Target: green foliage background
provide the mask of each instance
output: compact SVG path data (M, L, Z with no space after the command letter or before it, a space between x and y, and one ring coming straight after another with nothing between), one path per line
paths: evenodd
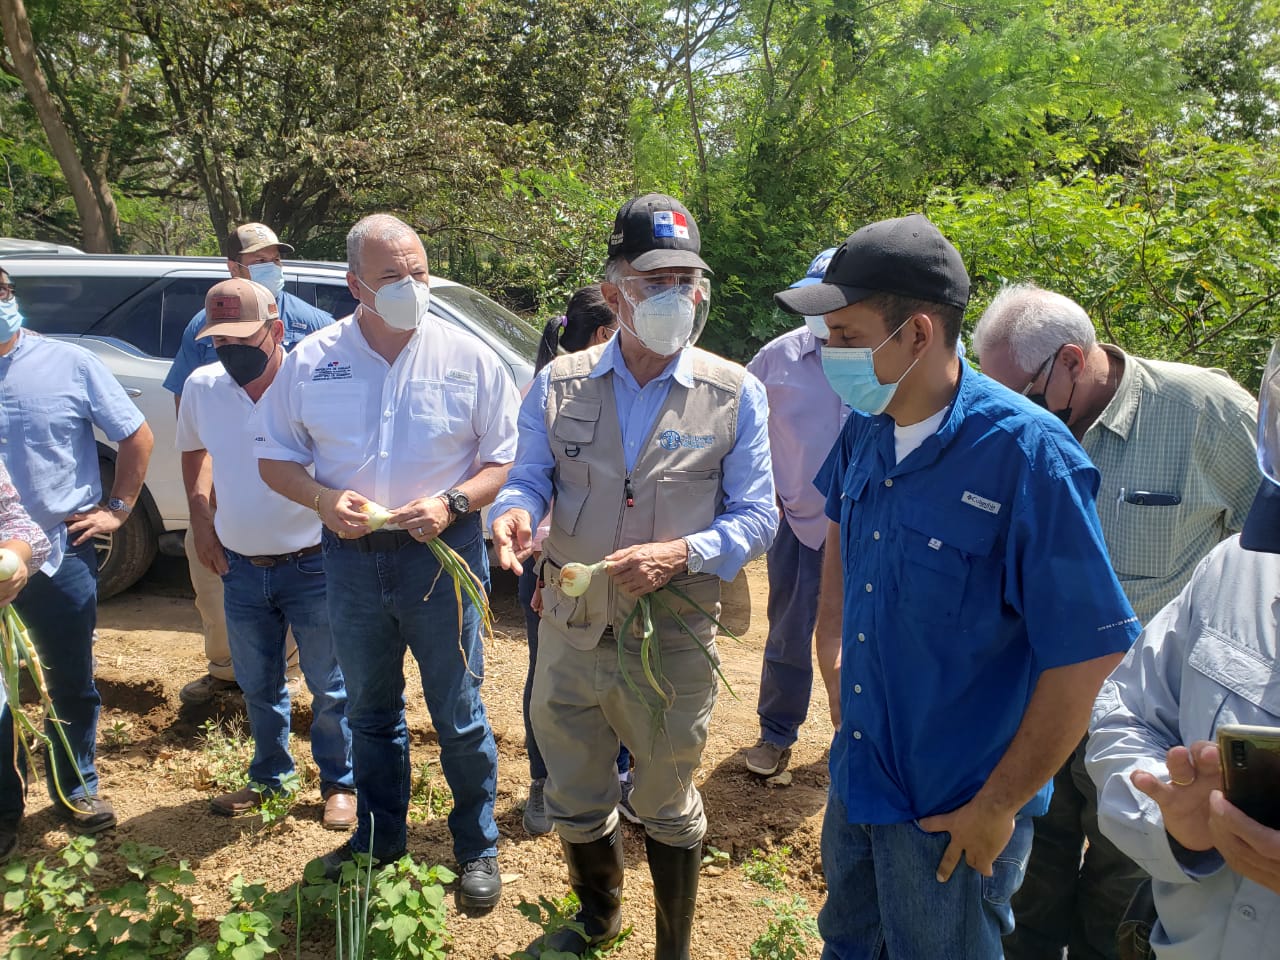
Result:
M986 0L944 5L918 0L742 0L726 4L640 0L380 0L348 5L312 0L28 0L42 67L83 161L111 184L121 213L120 251L209 253L229 224L249 218L269 222L305 256L340 259L346 227L364 212L393 209L418 226L441 273L480 287L528 315L557 314L574 287L599 277L612 213L628 196L654 188L675 193L695 212L716 277L713 313L703 344L741 360L792 323L774 310L770 294L795 280L813 255L871 220L922 209L957 243L976 281L971 322L1003 281L1031 279L1076 297L1112 340L1142 354L1220 365L1251 386L1277 324L1277 28L1280 0L1210 0L1192 7L1166 0L1050 2ZM64 180L12 68L0 59L0 233L76 243L80 226Z

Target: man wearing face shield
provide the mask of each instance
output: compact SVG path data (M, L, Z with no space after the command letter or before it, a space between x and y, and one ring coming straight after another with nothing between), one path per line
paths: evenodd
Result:
M324 801L323 826L334 830L350 829L356 821L350 734L345 715L346 690L336 658L327 610L320 522L312 510L287 500L267 487L258 474L255 446L249 424L256 407L282 366L284 329L273 296L263 285L235 278L215 285L206 295L206 324L197 335L211 339L219 361L195 370L184 385L177 435L187 495L194 509L207 510L214 484L220 492L220 506L213 518L223 555L224 606L233 663L243 693L255 746L248 786L212 799L213 812L230 817L250 813L260 805L260 794L280 793L295 767L288 750L291 704L286 678L285 634L290 628L297 639L302 669L312 696L311 745Z
M1200 561L1216 543L1241 529L1257 488L1255 441L1257 407L1253 397L1222 371L1141 358L1097 340L1092 320L1081 306L1065 296L1030 284L1015 284L999 291L976 325L973 339L985 373L1057 415L1080 441L1101 475L1099 520L1112 563L1140 621L1146 625L1185 585ZM1117 956L1116 932L1131 897L1146 875L1098 831L1096 792L1085 769L1083 741L1057 775L1050 810L1035 823L1035 840L1026 879L1014 902L1017 927L1004 946L1009 960L1056 959L1065 945L1072 957L1100 960Z
M322 858L325 874L333 879L355 851L387 863L405 854L411 766L404 706L404 658L406 646L418 660L426 704L439 739L442 768L455 800L449 822L460 870L459 901L466 910L495 907L502 889L496 856L498 831L493 814L497 780L497 752L480 693L485 664L477 610L464 596L461 612L451 584L428 544L436 537L451 546L487 584L488 564L479 511L501 487L515 453L518 395L504 364L483 342L431 314L428 262L421 240L406 223L390 215L374 214L359 221L347 235L348 287L360 305L353 315L304 340L284 361L281 371L256 411L259 469L270 488L320 515L330 618L348 694L347 716L352 734L358 820L352 841ZM385 528L371 532L365 507L382 504L391 511Z
M1158 960L1254 960L1275 955L1280 919L1280 831L1257 822L1225 799L1215 733L1226 723L1280 728L1280 673L1276 597L1280 584L1280 344L1273 346L1261 386L1257 443L1263 479L1240 533L1221 542L1199 563L1185 588L1147 624L1140 639L1104 685L1094 708L1085 764L1098 792L1098 820L1104 834L1149 873L1158 920L1149 939Z
M621 926L623 852L618 813L619 785L613 764L621 738L634 752L632 807L643 823L656 903L656 960L687 960L706 822L700 794L693 784L716 694L714 624L702 611L718 613L720 584L765 550L775 533L777 520L768 444L766 397L761 383L741 367L692 346L705 323L710 289L696 222L682 204L667 195L649 194L624 204L615 219L603 291L619 318L619 334L603 345L558 359L535 380L519 412L520 446L515 467L493 507L493 537L503 565L519 573L531 554L533 530L556 500L540 566L543 608L532 702L533 724L547 764L546 810L561 839L586 939L569 929L535 941L529 952L564 951L577 955L616 936ZM641 620L627 621L637 599L671 585L661 596L671 612L654 602L654 639L670 702L660 704L643 678ZM594 563L607 562L580 596L566 590L559 573L567 562Z
M183 703L195 705L209 702L218 693L238 689L224 620L221 575L225 571L221 544L217 537L211 508L209 513L192 513L185 540L185 549L205 640L206 674L185 685L178 694ZM333 322L332 316L286 291L281 257L295 253L293 247L280 241L272 229L260 223L248 223L237 228L225 241L226 266L231 277L257 282L273 293L284 329L284 349L289 350L306 335ZM198 334L206 325L205 310L198 311L185 328L174 360L163 384L175 397L175 407L179 408L184 385L194 369L219 361L211 340ZM287 639L291 675L296 676L298 655L292 632Z
M820 358L828 336L823 316L806 316L804 325L775 338L759 351L746 368L764 384L769 400L769 429L773 471L781 515L779 531L768 552L769 599L768 604L769 633L764 653L758 703L760 738L744 755L748 771L770 777L785 767L808 710L813 680L813 637L818 626L817 655L833 725L839 727L839 630L816 622L823 550L827 529L823 497L813 482L849 411L824 378ZM835 249L831 247L815 256L804 278L792 285L793 289L821 282Z
M829 896L818 918L826 960L874 960L880 956L1002 958L1001 936L1013 927L1008 901L1020 883L1031 843L1031 819L1047 807L1052 777L1083 734L1096 690L1138 633L1137 622L1108 562L1095 511L1098 473L1058 419L969 369L956 352L970 282L959 253L925 217L917 214L863 226L837 250L821 283L775 294L782 309L801 315L824 315L829 332L821 363L832 388L854 410L817 478L830 523L824 558L821 614L842 623L841 724L831 747L831 790L823 828L822 855Z

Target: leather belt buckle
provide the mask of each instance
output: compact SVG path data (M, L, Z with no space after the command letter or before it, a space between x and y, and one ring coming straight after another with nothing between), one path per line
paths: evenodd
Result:
M255 567L264 568L271 568L277 565L277 558L273 556L253 556L248 558L250 563Z

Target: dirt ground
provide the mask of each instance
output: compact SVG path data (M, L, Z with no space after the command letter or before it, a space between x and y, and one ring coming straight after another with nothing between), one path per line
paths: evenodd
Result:
M160 846L189 861L200 883L194 894L200 918L214 919L228 910L227 886L237 874L280 890L299 877L308 859L331 850L341 836L320 828L318 790L306 789L287 822L265 833L254 818L227 819L211 814L207 801L216 791L200 773L206 761L199 730L205 720L235 715L234 697L202 712L179 706L178 689L203 671L202 644L183 559L161 558L140 585L100 606L97 680L104 704L99 729L99 767L104 794L118 810L119 828L99 839L103 873L99 889L124 879L123 867L112 853L126 840ZM766 576L760 560L726 588L724 621L742 640L720 639L723 670L739 699L721 689L697 782L705 798L709 827L705 843L731 855L703 872L692 953L697 958L747 957L750 943L764 930L772 911L759 900L801 894L815 914L825 895L820 869L819 834L828 780L826 754L832 731L820 690L790 761L791 784L773 787L745 770L742 751L759 735L755 707L766 627ZM521 691L528 659L522 621L511 577L496 577L493 602L500 636L487 652L484 695L500 753L497 812L501 869L507 880L501 905L486 915L461 915L449 899L453 956L467 960L503 958L526 945L539 931L516 911L518 900L565 894L568 883L555 836L528 838L520 820L529 780L521 714ZM627 960L653 956L652 884L645 864L642 829L624 823L627 869L623 919L635 932L609 956ZM18 856L29 860L55 852L67 841L40 790L32 791ZM409 851L418 861L454 866L446 820L422 809L422 821L409 824ZM411 659L407 693L414 768L440 755ZM772 894L745 878L741 866L756 848L770 853L789 846L786 895ZM295 706L296 756L309 760L306 733L310 715L305 693ZM312 943L308 956L327 956L323 943Z

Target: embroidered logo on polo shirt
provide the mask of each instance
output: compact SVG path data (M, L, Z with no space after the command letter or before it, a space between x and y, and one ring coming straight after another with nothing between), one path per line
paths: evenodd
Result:
M305 320L301 319L295 319L291 318L288 323L288 330L299 332L305 335L309 330L308 326Z
M965 491L961 498L962 502L994 515L999 513L1002 507L1002 504L980 496L969 491Z
M313 382L346 379L352 378L351 364L333 360L315 368L311 378Z
M671 451L679 449L702 449L711 447L714 443L714 435L686 435L674 430L666 430L657 438L660 445L663 449Z
M447 379L460 381L473 385L476 381L476 376L473 372L457 369L448 369L445 375Z

